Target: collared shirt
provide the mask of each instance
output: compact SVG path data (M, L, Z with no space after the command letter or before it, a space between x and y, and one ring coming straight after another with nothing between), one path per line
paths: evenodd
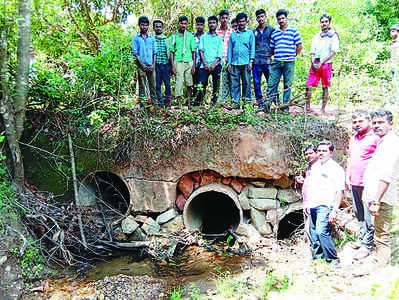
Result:
M222 59L223 51L223 41L218 34L212 34L208 32L206 34L202 35L200 41L199 50L203 52L205 61L209 65L213 64L214 61L218 58ZM204 64L202 63L200 68L204 68ZM218 65L221 62L219 61Z
M393 206L397 200L396 184L399 177L399 138L392 130L381 138L374 154L368 165L364 174L364 186L365 186L363 200L365 202L376 201L375 197L377 193L380 180L390 184L389 185L387 190L384 194L381 201Z
M344 169L336 162L332 158L323 163L319 160L315 162L312 166L308 177L307 175L306 192L306 199L308 207L311 208L317 207L321 205L332 207L335 203L337 194L345 190L345 176Z
M225 61L227 60L228 50L229 42L231 34L235 31L231 28L227 28L227 29L228 30L224 31L220 28L219 27L216 31L218 35L222 38L223 42L223 53L222 60Z
M201 60L199 52L200 40L203 35L204 37L204 34L203 34L200 36L199 37L197 33L193 33L194 39L195 39L196 49L196 65L197 67L200 63L200 59Z
M371 128L367 133L361 136L357 133L351 137L349 143L348 164L349 170L348 168L350 183L352 185L359 186L363 186L363 176L366 168L376 149L379 138L377 135L376 136Z
M302 193L303 203L303 207L307 207L308 203L307 193L308 187L307 187L309 180L308 180L310 176L311 166L310 164L306 169L305 172L305 176L304 181L302 187Z
M156 51L157 55L156 62L158 64L168 64L169 62L170 53L169 52L169 43L168 39L165 35L161 34L162 35L157 35L155 36L156 44Z
M337 53L339 49L339 39L338 34L334 32L331 37L326 36L322 37L321 33L317 33L314 37L312 41L310 53L314 53L315 54L315 58L319 58L321 62L322 61L329 56L333 50L336 54ZM329 60L324 63L331 63L332 59Z
M142 62L144 64L148 65L152 65L153 63L153 55L156 54L156 45L155 39L151 36L148 35L144 38L139 32L137 35L133 36L132 41L132 52L134 56L138 56Z
M395 72L399 71L399 40L396 40L391 43L391 61L390 59L391 67L392 71Z
M245 29L242 32L238 31L232 33L230 37L229 46L228 51L227 62L233 65L245 65L249 64L250 60L255 58L255 39L252 30Z
M274 53L274 59L278 61L294 61L296 57L296 45L301 44L302 42L300 34L298 30L294 27L288 26L284 32L280 29L276 29L272 34L270 42L270 47L275 48Z
M253 30L255 38L255 59L254 64L257 65L262 65L266 64L271 61L270 60L271 55L272 57L270 46L270 42L271 36L274 31L274 28L267 26L262 32L257 28Z
M186 30L183 35L182 37L178 31L177 33L172 35L170 42L171 42L170 47L170 52L171 52L175 53L174 60L176 62L191 62L193 61L192 56L192 52L196 52L196 46L194 37L191 33Z

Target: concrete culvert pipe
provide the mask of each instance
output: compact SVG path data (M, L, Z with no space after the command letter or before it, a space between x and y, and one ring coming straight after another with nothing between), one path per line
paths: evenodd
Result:
M220 184L210 184L201 187L194 191L187 200L183 212L184 222L187 229L200 229L201 233L206 234L220 234L229 229L237 229L243 218L243 213L239 202L237 193L230 187Z
M304 218L302 210L295 210L297 211L293 211L288 214L279 222L277 235L277 239L280 240L288 238L297 231L304 228Z
M117 175L111 172L103 171L98 171L88 175L81 183L79 194L80 201L82 206L94 205L100 200L101 200L112 209L114 209L123 214L127 211L130 200L130 194L126 183Z

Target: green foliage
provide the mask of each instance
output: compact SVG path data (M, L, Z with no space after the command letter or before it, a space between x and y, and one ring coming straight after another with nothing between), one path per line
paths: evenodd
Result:
M366 3L366 12L371 15L374 15L381 29L381 37L385 39L390 39L389 33L389 29L391 25L399 23L399 0L368 0Z
M175 289L174 287L172 292L171 290L170 299L173 300L179 300L183 299L182 297L183 293L183 289L179 287L175 287Z
M268 294L272 291L280 291L288 289L290 281L288 276L286 275L281 279L271 273L267 273L265 280L264 278L263 291L263 297L267 298Z
M345 243L349 242L353 242L357 240L357 234L355 233L349 233L345 228L344 233L345 234L341 237L337 239L334 239L334 246L337 247L342 247Z

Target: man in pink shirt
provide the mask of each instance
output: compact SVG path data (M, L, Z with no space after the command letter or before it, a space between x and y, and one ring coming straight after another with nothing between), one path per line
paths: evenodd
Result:
M370 124L370 117L367 112L359 110L352 115L352 129L356 132L351 138L349 144L349 150L347 167L346 180L348 187L351 187L354 211L360 226L360 230L358 234L358 242L353 244L354 248L358 250L354 257L357 260L367 257L374 247L374 228L368 206L363 204L362 197L364 188L363 177L365 170L376 148L379 139L377 135L374 134Z

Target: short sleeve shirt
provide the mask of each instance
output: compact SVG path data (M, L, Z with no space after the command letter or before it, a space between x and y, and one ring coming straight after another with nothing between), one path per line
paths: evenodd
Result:
M172 52L175 54L174 59L175 62L191 62L192 60L192 52L196 52L196 45L194 37L191 32L185 31L182 37L179 32L173 35L172 36L170 40L171 44L170 45L170 52Z
M319 58L321 62L322 61L330 55L333 50L336 54L338 52L339 48L339 39L338 35L335 31L330 38L328 35L321 37L321 33L317 33L314 37L312 41L311 48L311 53L314 53L316 58ZM329 60L324 63L331 63L332 59Z
M292 26L288 26L284 32L280 29L276 29L272 34L270 42L270 47L275 48L274 53L274 59L278 61L294 61L296 57L296 45L297 45L302 43L301 36L299 32L296 28Z
M153 63L153 55L156 54L156 44L155 39L151 36L148 35L144 38L140 33L132 37L132 52L134 56L139 56L142 62L147 65L152 65Z

